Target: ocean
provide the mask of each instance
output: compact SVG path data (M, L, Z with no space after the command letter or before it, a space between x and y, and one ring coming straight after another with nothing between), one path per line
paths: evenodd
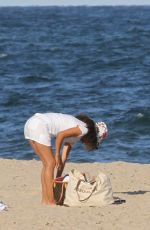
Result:
M24 138L24 124L28 118L37 112L55 112L68 113L74 115L81 113L85 113L96 121L102 120L106 122L108 126L109 132L108 138L102 144L98 150L88 153L80 143L76 144L72 150L68 160L72 162L106 162L121 161L145 163L150 163L150 7L146 6L134 7L84 7L1 7L0 10L0 158L13 159L38 159Z

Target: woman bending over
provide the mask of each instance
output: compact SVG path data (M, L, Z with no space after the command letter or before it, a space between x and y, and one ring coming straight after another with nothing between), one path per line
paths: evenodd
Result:
M87 150L89 151L97 149L99 144L107 135L107 127L105 123L101 122L94 123L94 121L85 115L79 115L75 117L67 114L57 113L35 113L32 117L28 119L25 125L24 130L25 139L29 139L28 140L34 151L39 157L41 159L43 166L41 175L42 191L42 204L55 204L54 196L53 191L53 183L55 166L57 168L57 172L56 177L61 176L68 156L71 149L74 144L79 140L85 145ZM53 154L51 143L51 138L55 138L55 154Z

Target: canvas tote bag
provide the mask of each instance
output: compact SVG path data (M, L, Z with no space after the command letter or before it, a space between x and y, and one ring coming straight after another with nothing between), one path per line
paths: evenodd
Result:
M103 173L101 171L97 176L94 181L87 181L86 177L82 173L75 169L74 169L69 172L69 182L67 186L66 191L64 203L64 205L69 206L103 206L108 205L114 203L114 201L112 189L109 177Z

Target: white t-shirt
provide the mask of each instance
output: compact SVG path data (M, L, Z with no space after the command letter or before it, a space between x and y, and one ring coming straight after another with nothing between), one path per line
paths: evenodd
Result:
M56 137L59 132L72 128L77 127L77 125L80 129L82 134L80 136L76 137L65 138L64 141L64 142L68 142L72 145L79 139L83 136L87 134L88 130L86 123L85 123L71 115L59 113L37 113L34 115L40 118L45 121L48 127L49 134L55 137Z

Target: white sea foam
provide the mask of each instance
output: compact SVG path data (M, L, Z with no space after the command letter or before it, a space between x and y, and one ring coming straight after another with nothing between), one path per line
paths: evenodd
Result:
M137 116L137 118L140 118L144 117L144 114L140 113L138 113Z
M8 56L8 54L4 53L0 53L0 58L3 58Z

